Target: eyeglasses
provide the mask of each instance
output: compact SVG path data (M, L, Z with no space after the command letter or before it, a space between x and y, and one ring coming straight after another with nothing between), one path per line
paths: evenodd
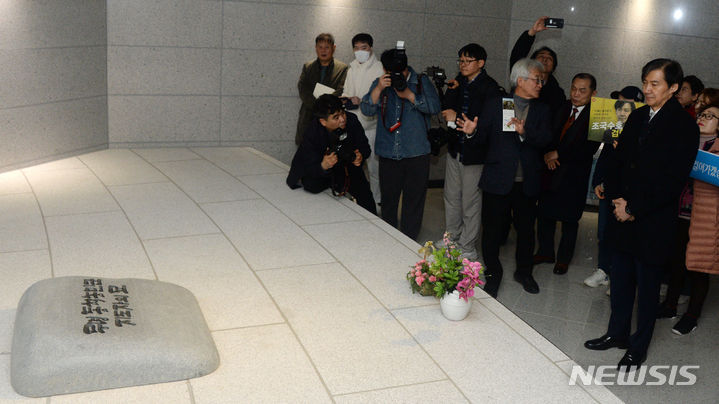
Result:
M713 119L719 119L719 117L709 113L702 113L698 115L697 114L697 119L704 119L708 121L712 120Z
M467 64L469 64L475 61L477 61L477 59L469 59L465 60L461 59L457 59L456 61L458 65Z
M538 84L542 85L543 87L546 83L546 81L539 78L523 77L522 78L529 81L534 81Z

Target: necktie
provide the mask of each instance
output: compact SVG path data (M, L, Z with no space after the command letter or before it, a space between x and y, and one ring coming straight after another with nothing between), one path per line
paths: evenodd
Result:
M569 127L573 124L576 118L576 115L578 111L577 107L573 107L573 111L569 118L563 127L560 137L560 141L561 141Z

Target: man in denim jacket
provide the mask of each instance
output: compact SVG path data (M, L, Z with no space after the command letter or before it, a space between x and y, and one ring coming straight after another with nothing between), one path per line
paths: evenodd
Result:
M362 113L368 116L377 116L377 131L374 150L379 159L379 174L381 197L381 217L390 225L397 227L398 221L397 212L400 195L402 195L402 216L399 229L410 238L416 239L420 231L425 201L430 162L429 158L430 146L427 136L430 117L440 111L439 97L431 81L425 75L419 76L407 63L407 57L402 49L390 49L381 54L381 62L386 73L374 81L368 93L363 97L360 105Z

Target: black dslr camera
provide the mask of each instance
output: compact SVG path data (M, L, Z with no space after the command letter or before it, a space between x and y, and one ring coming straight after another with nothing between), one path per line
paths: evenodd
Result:
M438 89L439 93L443 94L442 89L447 83L447 78L446 73L444 69L438 66L428 66L426 69L426 75L432 80L434 84Z
M457 128L453 122L447 122L448 129L441 127L430 128L428 132L428 141L430 142L431 150L431 154L437 156L439 155L441 147L450 142L456 141L458 138L457 132L453 129ZM443 88L447 83L447 78L445 70L438 66L428 66L425 71L425 73L429 79L431 79L436 88L442 105L445 105L445 101Z
M356 157L352 145L349 140L346 130L341 128L338 128L329 134L329 153L335 153L338 158L338 165L341 164L347 165L353 163Z
M441 147L448 143L451 136L457 136L450 133L442 127L435 127L429 129L427 138L430 144L431 150L431 154L435 156L439 155Z
M391 86L398 91L404 91L407 87L407 82L403 72L407 67L407 59L404 45L404 41L397 41L395 51L385 67L389 71L391 82Z

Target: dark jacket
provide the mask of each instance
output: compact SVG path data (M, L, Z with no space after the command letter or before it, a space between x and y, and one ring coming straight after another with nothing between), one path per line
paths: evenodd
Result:
M347 73L348 66L340 61L333 59L328 66L324 80L320 81L320 66L319 58L315 60L304 64L298 84L298 90L302 103L299 114L295 141L298 146L301 143L303 134L313 117L314 104L316 100L313 94L314 89L317 83L320 83L335 89L333 95L340 96L343 92L344 84Z
M557 114L559 109L566 100L566 96L563 90L559 85L553 74L550 74L547 82L542 88L538 100L549 106L553 118ZM528 31L524 31L515 44L511 52L510 59L510 70L517 61L528 56L536 37L528 35Z
M554 121L553 128L553 139L546 151L557 150L559 158L559 166L554 170L550 170L544 165L543 180L544 187L539 200L540 214L561 221L578 221L581 217L585 205L589 178L594 154L601 143L588 140L589 119L591 104L586 105L562 138L561 132L571 113L573 107L571 101L567 101L560 109Z
M613 216L609 221L607 238L613 242L615 248L633 255L648 264L664 265L673 246L677 216L678 199L690 172L697 153L699 138L699 130L694 120L683 109L676 99L672 96L649 122L649 108L648 104L632 112L625 125L616 148L609 158L604 184L606 196L610 201L622 197L628 202L628 207L635 220L620 223Z
M329 132L321 125L318 118L314 118L304 134L303 140L296 152L293 158L289 174L286 181L289 187L293 189L300 187L299 182L303 177L312 177L316 178L323 177L329 178L333 169L340 168L338 163L331 169L326 171L322 169L321 164L323 158L330 144ZM367 159L371 153L370 147L363 128L358 119L353 113L346 112L346 129L348 136L347 140L352 149L358 149L363 157L363 161Z
M537 100L531 100L527 117L525 121L525 134L523 142L517 132L502 132L502 97L488 100L483 114L486 114L487 119L483 119L476 135L467 142L479 142L487 147L487 152L483 170L479 185L483 190L494 194L505 195L509 193L513 186L518 164L521 160L523 176L523 190L526 196L537 197L540 191L540 175L543 164L543 152L551 140L551 121L548 107Z
M603 143L602 150L597 160L595 167L594 173L591 180L591 185L592 189L596 188L596 187L604 182L607 162L610 158L610 156L614 149L612 143Z
M468 87L469 93L469 103L468 110L466 114L470 120L479 116L483 110L487 99L493 99L500 96L500 88L496 81L485 72L484 68L479 75L470 83L467 83L467 79L460 75L455 78L459 83L459 87L452 89L448 89L445 95L445 105L442 106L442 110L451 109L455 111L458 117L462 115L462 108L464 101L464 89ZM452 158L456 158L457 153L462 149L463 156L462 163L466 165L481 164L484 162L487 148L480 145L473 147L463 146L459 140L463 133L454 130L453 136L449 136L448 147L448 151Z

